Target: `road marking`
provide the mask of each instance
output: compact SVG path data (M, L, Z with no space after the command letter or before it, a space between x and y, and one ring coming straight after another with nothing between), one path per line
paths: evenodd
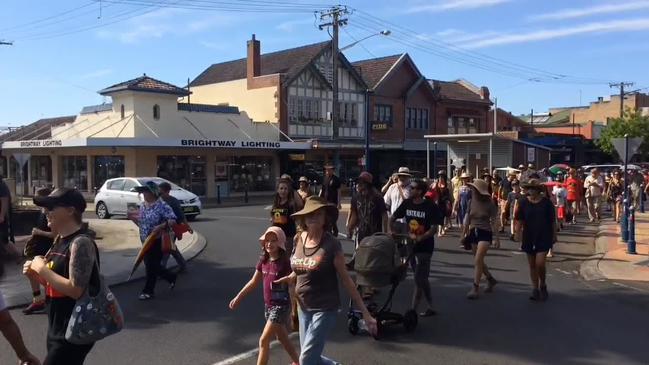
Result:
M618 286L623 287L629 289L635 290L636 291L645 293L645 291L641 289L635 287L620 283L616 282L612 282L612 284Z
M511 254L517 255L521 255L525 254L525 252L519 251L510 251Z
M246 359L252 358L258 354L259 350L260 349L256 348L243 353L242 353L218 362L217 362L212 365L230 365L235 364ZM275 340L270 343L270 349L271 349L280 345L279 341ZM294 332L289 335L289 339L294 339L295 337L299 336L299 332Z
M571 273L567 271L561 269L555 268L555 270L562 273L567 275L571 275Z

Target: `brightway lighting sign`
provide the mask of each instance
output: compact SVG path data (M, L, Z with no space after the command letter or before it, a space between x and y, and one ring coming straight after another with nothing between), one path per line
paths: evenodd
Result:
M46 148L87 147L170 147L193 148L222 148L245 149L285 150L287 149L304 150L313 148L311 142L262 141L249 140L209 139L177 139L155 138L77 138L79 139L56 140L36 140L14 141L2 142L2 149Z

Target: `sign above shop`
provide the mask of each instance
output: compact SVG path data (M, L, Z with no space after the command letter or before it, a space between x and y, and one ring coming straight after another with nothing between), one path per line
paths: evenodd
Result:
M387 130L388 128L388 124L386 123L378 123L376 122L372 124L372 130Z
M305 161L305 154L289 154L289 159L293 161Z
M312 142L301 142L236 140L196 139L177 139L155 138L76 138L78 139L56 140L36 140L14 141L2 142L2 149L45 148L70 147L174 147L197 148L224 148L247 149L261 149L282 150L286 149L303 150L312 148Z

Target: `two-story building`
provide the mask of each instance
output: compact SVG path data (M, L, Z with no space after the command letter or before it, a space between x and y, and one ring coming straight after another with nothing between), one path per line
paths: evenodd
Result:
M161 176L203 197L215 197L219 185L222 196L241 193L273 191L280 172L280 151L305 154L311 147L310 143L281 140L276 123L258 122L235 106L181 103L179 97L186 101L190 94L189 90L145 76L113 85L100 91L100 94L111 98L111 103L86 107L74 118L51 119L49 124L41 121L3 136L2 148L3 166L11 166L1 173L13 179L17 177L16 161L25 161L22 192L27 193L40 186L58 186L75 187L90 194L108 179L121 176L144 177Z
M313 149L303 154L286 153L281 156L285 171L297 175L315 171L321 172L325 162L333 160L339 167L342 178L357 176L361 169L358 161L363 155L365 132L366 94L367 86L359 74L342 53L336 55L338 63L338 94L339 114L337 119L338 139L333 139L332 111L333 101L333 61L331 41L323 42L275 52L262 54L260 41L254 35L247 43L247 57L211 65L191 82L192 102L215 104L234 104L247 111L252 119L277 123L284 140L308 140L313 142Z

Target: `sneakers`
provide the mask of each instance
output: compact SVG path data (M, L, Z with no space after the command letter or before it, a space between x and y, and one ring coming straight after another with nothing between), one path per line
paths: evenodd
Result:
M153 299L155 297L151 294L145 293L141 293L138 298L141 301L145 301Z
M540 291L539 289L534 289L531 296L529 298L530 300L535 301L539 301L541 300L541 296Z
M46 305L44 301L39 301L37 302L33 302L27 307L22 311L24 315L29 315L40 312L44 311L46 307Z
M498 282L495 278L491 277L490 277L486 280L488 280L487 288L485 290L486 293L490 293L493 292L493 288L498 284Z
M472 300L478 299L479 295L479 286L475 284L474 284L472 289L467 293L467 299Z

